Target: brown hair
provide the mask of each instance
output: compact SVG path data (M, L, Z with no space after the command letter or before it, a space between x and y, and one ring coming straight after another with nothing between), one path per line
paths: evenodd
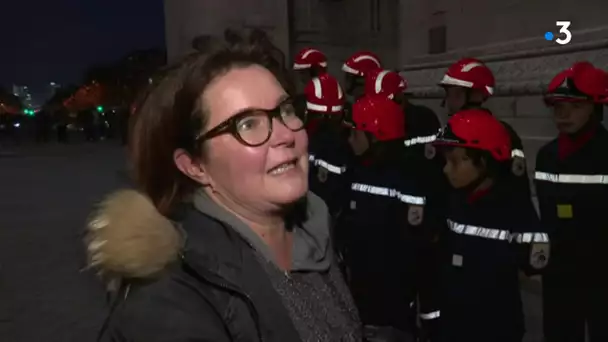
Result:
M277 62L273 60L268 50L249 40L244 39L235 44L219 44L206 53L189 55L180 63L168 69L166 74L156 86L151 90L142 106L138 109L132 129L129 147L132 175L136 184L145 194L149 196L156 207L162 214L169 215L176 205L194 190L197 184L179 171L173 162L173 154L176 149L183 149L195 157L204 157L202 147L195 142L195 136L206 128L209 115L201 102L203 92L212 81L235 68L259 65L269 70L285 88L288 93L292 93L293 84L287 77L287 72L277 66Z

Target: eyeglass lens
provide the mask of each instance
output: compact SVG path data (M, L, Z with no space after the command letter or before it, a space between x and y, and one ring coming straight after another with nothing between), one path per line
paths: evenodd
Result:
M282 104L276 109L271 111L257 110L253 111L252 113L241 118L236 123L236 132L242 141L249 145L254 146L264 144L270 138L272 131L272 118L276 117L289 129L293 131L301 130L304 126L305 122L303 115L299 115L293 104L288 102Z

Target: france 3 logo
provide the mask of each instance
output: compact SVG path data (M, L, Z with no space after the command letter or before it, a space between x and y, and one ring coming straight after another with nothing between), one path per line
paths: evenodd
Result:
M556 21L556 26L560 28L557 36L552 32L546 32L544 36L545 40L550 41L554 40L557 44L564 45L569 44L572 38L572 34L569 28L572 22L568 21Z

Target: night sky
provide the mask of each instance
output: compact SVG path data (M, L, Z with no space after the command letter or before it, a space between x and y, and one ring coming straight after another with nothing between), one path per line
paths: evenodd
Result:
M78 83L85 68L91 64L109 62L122 56L133 50L160 47L164 47L164 24L162 0L2 0L0 6L0 42L0 85L10 86L15 83L36 88L42 87L52 81L63 83Z

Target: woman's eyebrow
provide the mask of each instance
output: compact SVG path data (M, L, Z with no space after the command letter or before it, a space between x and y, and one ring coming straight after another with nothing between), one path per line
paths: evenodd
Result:
M292 98L287 94L284 94L277 100L275 108L267 109L262 108L258 107L250 107L244 108L233 114L231 117L250 112L258 110L270 110L275 109L287 101L288 101Z

